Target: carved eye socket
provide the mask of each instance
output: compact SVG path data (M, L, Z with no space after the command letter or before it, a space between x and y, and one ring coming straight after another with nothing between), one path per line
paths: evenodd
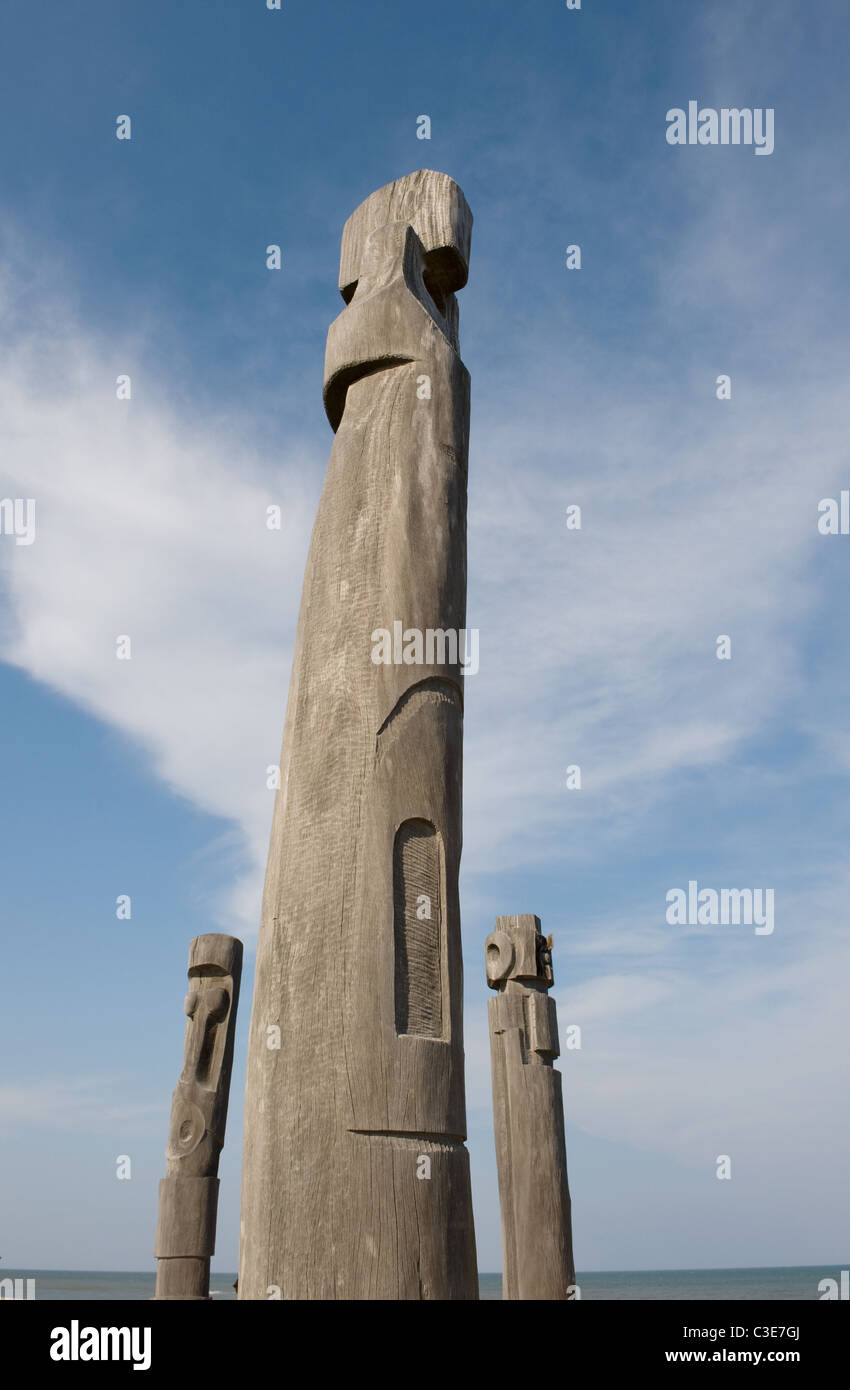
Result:
M433 274L426 269L423 274L423 280L427 291L435 305L439 314L445 317L446 305L445 298L442 290Z
M198 992L192 989L187 995L184 1002L184 1011L189 1018L193 1017L197 1007L198 1001Z
M229 1001L228 992L222 988L209 990L207 995L208 1009L208 1018L212 1021L218 1022L226 1015Z
M494 987L509 976L515 962L515 953L513 944L508 936L499 930L488 936L485 946L486 970L488 981Z

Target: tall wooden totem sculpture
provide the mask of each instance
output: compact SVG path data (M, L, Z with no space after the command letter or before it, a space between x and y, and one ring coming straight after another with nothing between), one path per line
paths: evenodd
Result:
M489 1001L493 1099L503 1240L503 1298L507 1300L565 1300L579 1297L574 1273L561 1075L552 1065L559 1053L556 1005L547 993L552 983L551 938L544 938L536 915L501 916L485 944L487 983L499 993Z
M461 849L463 658L456 637L465 625L469 378L458 352L456 291L466 283L472 217L460 189L445 175L420 170L377 191L351 215L342 234L340 289L347 306L329 329L323 398L335 438L309 553L297 633L259 940L247 1076L239 1295L248 1299L473 1299L478 1293L465 1121L458 872ZM379 642L381 632L400 636L391 654Z
M218 1194L218 1164L225 1133L243 950L239 939L219 934L200 935L191 942L188 967L189 989L184 1005L187 1017L183 1069L173 1095L165 1178L160 1182L158 1222L155 1251L158 1262L155 1298L159 1300L203 1300L209 1297L209 1259L214 1252Z

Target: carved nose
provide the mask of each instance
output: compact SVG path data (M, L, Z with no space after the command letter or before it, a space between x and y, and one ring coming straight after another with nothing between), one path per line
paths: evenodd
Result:
M187 996L186 1011L193 1021L184 1071L184 1077L194 1078L203 1083L207 1077L212 1045L212 1029L226 1017L230 999L229 992L220 986L204 991L193 991Z

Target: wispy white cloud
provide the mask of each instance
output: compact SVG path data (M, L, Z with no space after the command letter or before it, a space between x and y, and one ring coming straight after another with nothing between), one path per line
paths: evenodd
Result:
M106 344L84 326L54 286L27 288L27 266L5 264L0 291L7 330L0 355L0 407L3 419L3 495L36 498L37 538L30 547L4 547L7 588L1 655L133 739L156 777L205 811L237 824L243 841L230 849L247 873L221 914L241 917L255 929L259 891L257 883L273 795L266 787L266 767L278 761L290 653L306 546L317 489L317 462L305 445L290 445L281 464L273 466L243 439L238 418L219 419L172 400L168 380L151 379L151 343ZM116 400L116 372L144 359L147 369L135 374L133 400ZM116 641L125 634L131 638L132 660L117 660ZM281 530L266 528L268 506L281 507Z

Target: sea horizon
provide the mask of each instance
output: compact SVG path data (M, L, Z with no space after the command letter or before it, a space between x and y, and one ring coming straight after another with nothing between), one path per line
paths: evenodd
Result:
M746 1266L722 1268L588 1271L576 1274L582 1300L652 1301L816 1301L824 1296L819 1288L821 1281L832 1278L841 1287L841 1274L850 1262L812 1266ZM0 1295L13 1298L3 1281L18 1281L17 1297L48 1301L145 1301L153 1297L156 1268L142 1271L66 1270L27 1269L19 1267L0 1272ZM210 1295L223 1301L238 1301L234 1285L237 1272L211 1272ZM501 1300L502 1276L500 1272L479 1271L479 1293L482 1301Z

